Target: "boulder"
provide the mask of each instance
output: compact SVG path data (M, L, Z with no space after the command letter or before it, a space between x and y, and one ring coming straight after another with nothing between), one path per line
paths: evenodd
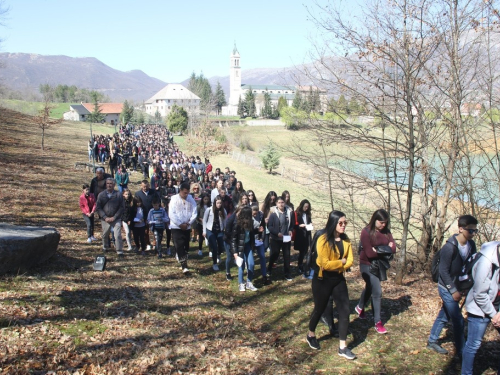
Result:
M0 222L0 274L24 272L34 266L49 259L56 252L60 239L60 235L55 228L43 227L17 226Z

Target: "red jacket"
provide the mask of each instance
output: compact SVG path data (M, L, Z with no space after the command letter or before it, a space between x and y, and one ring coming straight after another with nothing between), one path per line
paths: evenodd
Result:
M89 192L89 196L85 196L84 192L80 197L79 202L80 208L83 214L88 214L93 213L95 212L96 204L96 200L94 194L90 193Z

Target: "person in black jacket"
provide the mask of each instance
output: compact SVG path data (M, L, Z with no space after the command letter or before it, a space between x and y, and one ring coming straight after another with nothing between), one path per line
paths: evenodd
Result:
M293 211L287 206L285 206L285 202L282 197L278 197L277 202L276 209L270 214L267 226L270 233L270 243L271 253L267 270L268 270L268 278L270 278L274 263L279 259L280 250L283 251L284 263L284 272L286 281L291 281L290 259L291 239L292 231L295 224L293 218L294 218Z
M141 183L141 190L137 191L134 196L141 198L144 213L144 217L147 218L149 212L152 208L152 202L154 197L159 197L159 193L155 190L150 188L149 180L145 179ZM149 236L149 226L146 226L145 233L145 239L147 246L146 250L151 250L151 244Z
M127 250L130 251L132 250L132 243L131 245L132 237L132 231L131 226L133 219L131 216L132 202L133 199L130 190L126 188L123 192L124 205L124 209L122 217L122 225L125 231L125 235L128 248Z
M307 199L303 199L300 203L296 211L295 235L294 248L295 250L299 251L298 261L298 265L299 273L303 274L303 261L306 254L310 246L312 238L311 231L312 233L311 208L311 204Z
M254 267L253 250L255 243L255 236L253 230L253 222L252 211L250 207L243 206L237 217L232 229L231 244L230 248L236 262L238 262L238 257L243 260L238 272L239 291L243 292L247 289L253 291L257 290L252 283L254 272ZM247 267L247 282L243 283L243 275L245 264Z
M456 279L460 273L466 259L476 252L476 247L475 243L472 239L477 232L477 219L470 215L464 215L458 218L459 233L452 235L441 249L440 254L438 290L440 296L442 300L442 307L432 327L428 341L427 348L431 349L441 354L447 354L447 350L441 347L437 342L441 332L450 319L453 326L453 334L455 343L456 353L461 359L464 343L464 321L459 304L463 294L457 288L455 283Z

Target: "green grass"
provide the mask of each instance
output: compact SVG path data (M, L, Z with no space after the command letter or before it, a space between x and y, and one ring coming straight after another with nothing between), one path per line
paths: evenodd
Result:
M35 115L43 108L42 103L38 102L31 102L19 100L1 99L0 102L0 106L14 110L26 114L31 115ZM69 111L69 106L76 103L53 103L54 108L51 111L51 117L56 118L63 118L63 113Z

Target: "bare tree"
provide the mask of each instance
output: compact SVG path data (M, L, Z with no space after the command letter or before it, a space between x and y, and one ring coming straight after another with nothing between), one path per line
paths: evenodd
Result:
M51 110L56 106L52 103L53 95L53 90L49 89L51 90L46 90L42 93L43 95L42 107L39 112L37 116L34 117L34 121L41 130L42 132L41 147L44 151L45 131L48 129L62 122L62 119L55 119L50 117Z

